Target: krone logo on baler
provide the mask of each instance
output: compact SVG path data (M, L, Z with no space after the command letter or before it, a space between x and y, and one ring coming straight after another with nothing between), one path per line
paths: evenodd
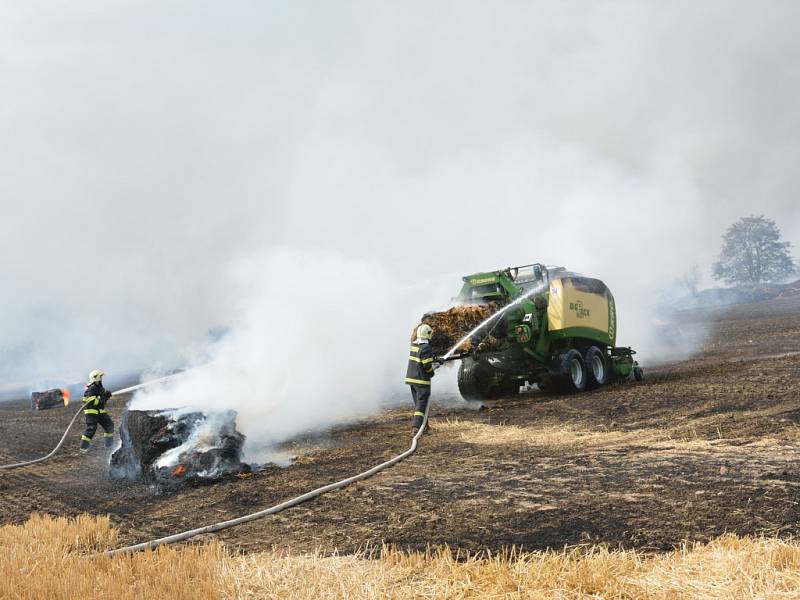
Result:
M581 319L590 316L590 309L584 307L583 301L579 301L575 302L570 302L569 307L570 310L575 312L577 318Z
M473 278L469 280L470 285L480 285L484 284L495 283L498 279L494 276L488 276L490 277Z

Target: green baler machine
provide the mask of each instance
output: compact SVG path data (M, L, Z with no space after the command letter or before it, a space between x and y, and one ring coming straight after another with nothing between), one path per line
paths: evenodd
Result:
M537 263L498 271L477 273L464 277L462 289L456 299L458 304L492 304L500 313L472 336L471 350L460 355L458 383L462 396L469 400L483 400L519 392L521 385L536 383L543 391L577 392L624 380L632 376L641 381L643 374L630 347L616 347L617 320L614 299L609 289L602 281Z

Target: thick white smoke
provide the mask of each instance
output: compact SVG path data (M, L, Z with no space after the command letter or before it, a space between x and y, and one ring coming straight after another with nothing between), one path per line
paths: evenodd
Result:
M238 429L248 437L245 449L248 460L259 460L274 444L289 439L302 432L372 415L389 400L388 392L401 387L408 336L413 298L377 260L351 259L328 253L282 249L259 254L237 264L225 289L240 298L237 317L229 332L209 348L207 363L158 387L139 390L130 407L137 409L188 407L212 410L233 409L238 412Z

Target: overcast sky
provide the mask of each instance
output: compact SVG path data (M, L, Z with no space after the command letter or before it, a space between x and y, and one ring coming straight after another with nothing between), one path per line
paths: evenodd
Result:
M742 215L763 213L774 218L800 255L800 98L800 2L609 2L154 2L56 0L0 3L0 249L3 259L0 311L0 384L53 376L76 378L101 365L107 369L174 364L205 347L211 329L231 325L266 292L288 298L298 290L283 265L294 255L297 278L313 278L317 267L364 260L380 271L376 285L417 285L412 309L385 316L408 330L419 307L439 305L457 292L461 274L536 261L560 264L604 278L619 297L621 336L627 313L696 264L708 274L725 228ZM310 330L326 304L322 289L296 327ZM281 248L280 273L254 268L276 262L253 260ZM360 281L358 302L370 302Z

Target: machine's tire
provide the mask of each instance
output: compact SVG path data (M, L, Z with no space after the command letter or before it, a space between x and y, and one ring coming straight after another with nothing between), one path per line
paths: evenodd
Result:
M643 371L640 366L636 366L633 370L633 374L634 378L637 382L639 382L643 381L644 377Z
M567 393L577 393L585 390L587 383L587 369L583 358L580 352L574 348L563 352L559 357L559 372L561 376L562 384L562 390Z
M584 358L587 374L587 389L594 389L605 385L609 380L609 372L608 363L605 353L595 346L590 346L585 353Z
M471 358L464 358L460 364L458 372L458 385L459 391L463 398L468 401L482 401L492 399L490 376L486 372L486 368Z

